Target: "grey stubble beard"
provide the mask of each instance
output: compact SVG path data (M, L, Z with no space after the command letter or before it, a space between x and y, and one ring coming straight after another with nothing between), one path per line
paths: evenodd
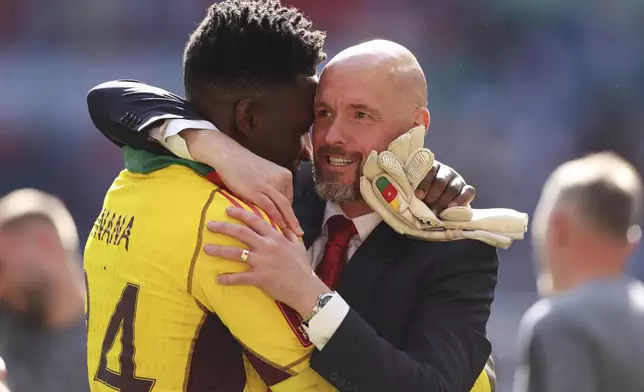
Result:
M345 203L363 200L359 189L359 181L353 184L341 184L319 178L314 165L312 167L316 193L324 200L340 204Z

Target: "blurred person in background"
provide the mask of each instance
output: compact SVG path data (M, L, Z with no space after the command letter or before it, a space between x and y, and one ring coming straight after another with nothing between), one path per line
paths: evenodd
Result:
M4 373L0 373L0 392L10 392L9 389L5 383L5 379L6 373L2 372ZM4 361L3 363L2 358L0 358L0 365L4 366Z
M539 291L544 297L525 313L519 332L520 363L515 376L514 392L614 392L635 392L644 389L644 287L642 283L624 275L626 262L640 240L643 196L642 184L635 169L626 161L611 153L599 153L565 163L552 174L546 183L535 213L532 231L540 268L538 283Z
M34 391L53 392L88 391L86 367L86 332L84 314L84 286L80 260L78 256L78 236L73 219L61 201L56 197L34 189L22 189L14 191L0 199L0 297L2 304L0 311L0 354L6 362L8 370L7 384L13 392L29 392Z
M3 359L0 356L0 392L10 392L7 388L5 383L6 379L6 367Z

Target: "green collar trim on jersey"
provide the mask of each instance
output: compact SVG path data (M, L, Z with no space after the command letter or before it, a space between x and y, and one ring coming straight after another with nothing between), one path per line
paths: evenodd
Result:
M123 150L125 161L125 168L132 173L143 174L147 174L167 167L173 165L181 165L190 168L204 176L214 171L211 167L203 164L168 155L162 155L140 150L125 146Z

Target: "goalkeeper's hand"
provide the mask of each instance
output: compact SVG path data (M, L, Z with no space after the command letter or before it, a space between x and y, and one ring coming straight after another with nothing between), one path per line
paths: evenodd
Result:
M469 206L475 197L475 188L467 184L460 174L447 165L435 160L429 172L421 182L416 189L415 195L434 211L437 215L441 213L446 209L455 206Z
M387 150L380 153L372 152L365 163L360 181L360 187L363 198L388 224L398 232L420 239L431 241L448 241L468 238L480 240L497 247L507 248L514 239L522 239L527 227L527 215L508 209L473 210L468 207L452 207L445 210L438 216L417 197L414 191L432 168L434 163L434 154L424 147L424 128L420 126L409 131L392 142Z

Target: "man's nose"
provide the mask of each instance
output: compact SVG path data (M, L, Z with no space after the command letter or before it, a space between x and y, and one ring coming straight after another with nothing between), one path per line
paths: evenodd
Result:
M327 145L331 145L346 144L346 135L344 131L343 132L343 127L341 123L337 119L329 126L325 135L325 142Z

